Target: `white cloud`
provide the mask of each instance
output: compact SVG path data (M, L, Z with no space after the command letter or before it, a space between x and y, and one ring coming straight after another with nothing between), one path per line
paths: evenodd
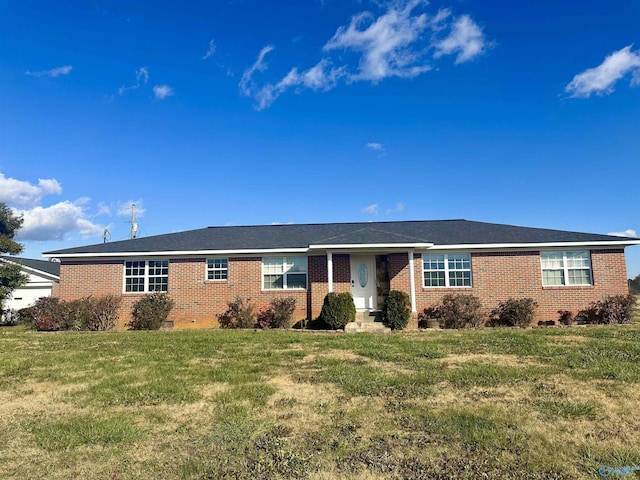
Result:
M405 209L405 204L402 202L397 202L395 207L387 209L386 212L388 214L398 212L403 212Z
M103 215L110 216L112 215L112 211L109 205L104 204L106 203L100 202L98 205L98 209L97 216L99 216Z
M434 57L438 58L442 56L457 53L455 63L458 64L466 62L483 53L491 44L487 42L481 28L467 15L462 15L453 23L449 35L441 41L437 41L434 45L435 49Z
M279 82L266 82L261 86L254 80L254 73L268 70L264 57L275 48L269 44L261 50L255 63L245 71L239 83L240 94L256 99L256 110L267 108L285 91L293 87L298 94L304 89L324 92L333 89L342 80L346 82L366 81L376 84L389 77L413 78L433 69L428 52L435 48L434 58L438 58L446 54L457 54L456 63L465 62L483 53L490 45L486 40L481 28L467 15L463 15L452 23L450 10L440 10L432 17L419 10L429 3L425 0L397 0L385 5L375 2L377 6L383 8L383 12L377 16L367 10L352 17L349 24L338 28L333 36L323 46L321 59L312 67L306 70L293 67ZM451 32L445 39L435 40L434 35L449 28ZM355 53L355 63L353 57L346 52Z
M148 82L149 78L149 72L147 67L140 67L136 72L136 84L138 85L145 84Z
M384 146L382 144L373 142L371 142L366 144L366 147L374 151L380 152L384 152L385 150Z
M126 91L132 90L136 90L142 85L146 84L149 79L149 73L148 68L143 66L138 69L135 74L136 80L136 84L131 86L122 86L118 89L118 93L121 97Z
M610 232L607 234L613 236L626 237L638 237L637 231L633 229L629 229L619 232Z
M96 217L111 216L113 211L123 215L130 215L130 207L132 203L136 203L136 216L143 216L146 210L142 199L108 205L104 202L98 203L96 211L91 212L91 199L87 197L81 197L74 201L66 200L48 206L40 204L44 197L50 195L57 195L62 193L62 185L55 179L39 179L37 184L8 177L0 172L0 202L6 203L16 215L22 215L24 220L22 227L18 232L17 237L19 241L41 241L62 240L69 234L77 232L83 237L94 237L101 236L105 227L95 221ZM128 210L124 213L125 205Z
M16 214L22 214L24 221L22 227L19 231L17 237L19 241L28 240L44 241L55 240L62 240L68 233L78 230L83 237L97 236L102 234L104 227L87 220L82 202L63 201L48 207L37 206L26 210L16 210Z
M38 179L38 184L34 185L26 181L19 180L12 178L7 178L4 174L0 172L0 201L14 207L28 207L36 205L44 196L62 193L62 188L59 182L54 179Z
M632 73L631 86L636 86L640 84L640 55L638 51L635 52L631 51L632 44L607 56L599 66L585 70L584 72L575 75L571 82L565 87L565 92L569 93L571 97L580 98L588 98L591 94L604 95L608 95L613 92L615 83L629 73Z
M362 212L373 215L377 214L379 210L379 208L378 204L372 204L362 209Z
M298 72L297 68L291 69L287 75L275 85L267 84L252 94L257 101L256 109L261 110L271 105L277 97L289 88L294 87L300 88L305 87L314 90L319 90L326 91L334 88L337 83L338 79L344 75L344 67L338 68L329 68L329 61L323 59L315 66L303 72Z
M252 78L253 74L257 71L260 72L266 70L267 65L264 61L265 55L273 50L274 46L268 45L261 49L255 62L252 66L244 71L239 84L239 88L241 93L246 96L253 96L255 88Z
M396 4L392 4L384 14L376 18L369 11L353 16L348 27L339 27L334 35L322 49L327 52L339 49L361 52L357 74L350 75L350 80L366 80L376 83L385 78L394 76L403 77L414 77L431 69L431 67L423 62L419 48L413 48L429 25L426 13L413 15L413 10L419 5L427 3L420 0L413 0L406 3L403 8L396 8Z
M73 67L70 65L65 65L67 66L58 67L48 70L32 72L30 71L26 71L25 74L30 76L39 77L43 77L54 78L63 75L68 75L71 71Z
M166 85L155 85L153 88L153 92L157 100L163 100L167 97L175 95L173 90L170 86Z
M214 54L216 50L216 46L214 40L210 40L208 49L206 53L202 58L202 59L206 59L210 57Z

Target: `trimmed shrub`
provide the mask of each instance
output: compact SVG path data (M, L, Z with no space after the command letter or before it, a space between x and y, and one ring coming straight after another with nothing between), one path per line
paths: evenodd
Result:
M400 330L405 329L411 317L410 298L406 293L392 289L386 296L382 310L382 323L393 330Z
M145 295L132 305L132 319L127 325L130 330L158 330L162 324L166 320L174 305L174 301L165 293L157 292Z
M320 315L318 318L318 323L324 324L329 328L334 330L344 328L347 323L354 322L356 317L356 311L351 292L346 292L338 294L334 292L330 292L325 297Z
M628 295L606 296L603 300L590 303L588 307L578 314L587 318L587 323L596 324L622 324L629 323L632 317L633 309L636 300L634 295Z
M418 316L418 324L420 328L426 328L428 320L438 320L440 328L454 329L471 327L473 328L482 326L485 320L482 311L482 306L479 298L473 295L455 294L448 294L443 296L440 303L426 308Z
M254 311L255 305L250 302L250 298L243 299L242 297L236 296L234 300L228 303L228 309L223 313L217 315L218 320L221 328L229 329L250 328L256 328L257 317Z
M515 326L523 328L530 326L534 318L534 312L537 307L537 302L531 298L515 299L511 298L504 302L500 302L497 308L493 309L490 314L490 326Z
M284 298L275 298L271 300L269 307L259 310L257 317L257 323L260 328L291 328L293 324L293 315L295 308L296 300L292 297L288 297Z

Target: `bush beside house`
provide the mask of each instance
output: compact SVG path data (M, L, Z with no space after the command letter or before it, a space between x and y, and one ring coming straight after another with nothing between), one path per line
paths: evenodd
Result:
M586 322L590 324L622 324L629 323L633 315L634 306L636 302L636 297L631 294L626 295L608 296L602 300L590 303L588 307L577 315L586 319Z
M130 330L158 330L167 319L169 314L173 308L175 302L165 293L159 293L154 293L145 295L133 305L132 312L132 319L127 325Z
M403 330L408 324L411 317L411 304L409 296L405 293L397 290L391 290L385 297L385 301L382 310L382 321L385 326L393 330Z
M352 294L349 292L340 293L330 292L325 296L321 312L319 318L309 327L314 328L321 328L324 326L327 328L337 330L345 327L346 323L354 322L356 318L356 310Z
M248 328L253 328L256 326L257 316L255 312L255 305L252 303L250 298L244 298L237 295L234 300L228 303L228 309L223 313L217 315L218 320L221 328L227 329Z
M118 320L118 312L121 302L121 297L109 295L101 297L87 297L70 301L62 301L54 297L43 297L37 300L33 306L20 310L19 316L22 323L36 330L43 331L77 330L100 331L107 331L116 327Z
M268 307L260 309L257 316L257 323L259 327L264 329L277 328L283 328L287 329L292 327L294 318L293 317L296 306L296 300L292 297L288 297L284 298L276 298L272 299Z
M509 298L508 300L499 303L499 305L491 311L489 318L489 326L508 326L525 328L530 326L534 319L534 314L538 304L534 299L530 298L515 299Z
M439 328L458 328L477 327L482 326L485 322L481 309L481 303L479 298L472 295L456 294L448 294L442 297L441 303L425 308L418 316L418 327L425 328L430 325L430 320L437 321Z

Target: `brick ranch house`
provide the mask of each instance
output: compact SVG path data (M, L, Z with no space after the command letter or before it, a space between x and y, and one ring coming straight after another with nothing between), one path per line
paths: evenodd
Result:
M120 327L129 321L131 305L145 293L159 291L168 293L176 304L169 318L176 329L217 326L216 314L222 313L235 296L250 297L257 307L266 306L273 297L292 296L297 302L296 319L317 318L327 292L352 292L358 311L374 310L380 307L384 293L390 289L404 291L409 295L414 319L423 308L438 301L447 293L472 294L480 298L485 307L492 308L507 298L533 297L539 304L536 321L557 319L559 309L576 311L607 295L626 294L628 290L624 251L625 246L640 244L640 239L459 220L417 221L212 227L188 231L47 252L45 256L60 259L59 297L64 301L91 295L123 295Z

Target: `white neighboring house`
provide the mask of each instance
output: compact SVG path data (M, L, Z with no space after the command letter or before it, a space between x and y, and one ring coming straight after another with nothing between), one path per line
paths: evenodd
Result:
M23 286L14 290L11 296L3 301L3 308L7 310L19 310L31 306L41 297L56 295L59 282L60 272L60 263L43 260L39 260L8 256L0 256L0 262L20 265L22 273L28 277L27 283Z

